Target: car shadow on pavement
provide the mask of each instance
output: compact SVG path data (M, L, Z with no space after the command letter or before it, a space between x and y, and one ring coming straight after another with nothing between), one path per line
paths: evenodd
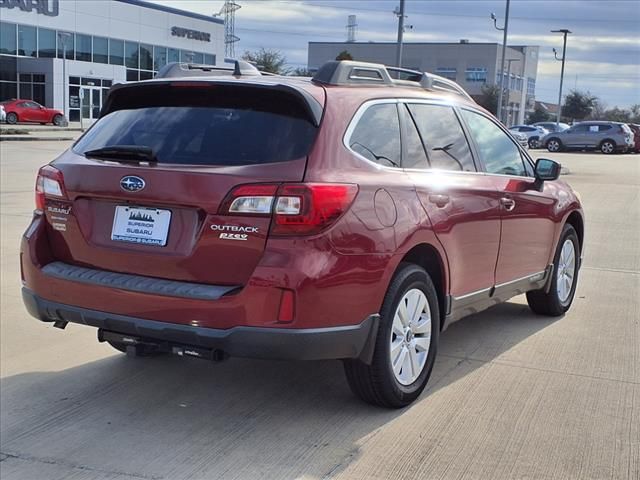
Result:
M74 468L149 478L295 478L301 476L323 478L342 469L358 458L359 448L381 428L409 410L386 410L367 405L352 396L344 378L340 362L287 362L234 359L218 364L173 357L131 358L116 352L107 358L58 372L20 374L2 379L2 453L41 462L44 468L52 462ZM429 411L429 397L497 358L553 323L554 319L536 316L523 304L507 303L454 324L442 334L439 354L428 389L409 409L421 409L426 416Z

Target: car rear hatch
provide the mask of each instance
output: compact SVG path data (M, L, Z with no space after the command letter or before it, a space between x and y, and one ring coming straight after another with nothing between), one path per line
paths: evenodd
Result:
M39 184L46 197L41 206L46 213L49 242L55 261L96 269L173 280L236 286L244 285L262 256L272 217L230 213L227 197L239 188L250 191L252 201L245 208L260 208L260 186L242 187L247 184L269 184L266 190L285 182L303 181L307 156L315 140L324 102L324 93L320 87L313 97L304 89L276 83L189 80L139 83L115 88L111 93L99 120L71 149L42 171Z

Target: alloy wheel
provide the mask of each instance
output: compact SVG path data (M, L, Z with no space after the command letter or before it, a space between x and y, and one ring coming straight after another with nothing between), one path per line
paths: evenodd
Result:
M548 150L552 152L556 152L559 151L560 146L558 141L556 140L550 140L547 145Z
M610 142L605 142L601 145L601 149L602 153L609 154L613 152L614 151L614 147L612 143Z
M420 290L415 288L407 291L398 304L393 319L390 341L390 360L394 376L399 383L406 386L415 382L425 368L431 340L431 314L429 304L425 294Z
M564 243L561 250L557 271L557 281L556 279L558 298L562 304L566 303L571 294L575 276L576 259L574 243L568 238Z

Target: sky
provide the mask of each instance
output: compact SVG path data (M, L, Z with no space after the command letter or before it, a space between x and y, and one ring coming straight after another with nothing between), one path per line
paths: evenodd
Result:
M561 62L555 60L552 47L562 53L562 35L549 31L567 28L573 32L568 38L566 60L564 93L575 88L593 93L608 107L640 104L640 0L511 0L508 44L540 45L536 100L557 103ZM237 57L247 50L252 51L262 47L282 51L291 67L306 67L308 41L346 41L347 15L357 15L357 41L395 41L397 34L397 17L392 13L400 1L376 0L235 0L242 8L236 12L235 30L240 40L235 46ZM506 1L468 0L406 0L406 24L414 26L405 33L405 42L456 42L463 38L475 42L502 42L502 33L494 28L489 13L496 12L499 27L503 25ZM219 12L223 0L151 0L157 3L208 15Z

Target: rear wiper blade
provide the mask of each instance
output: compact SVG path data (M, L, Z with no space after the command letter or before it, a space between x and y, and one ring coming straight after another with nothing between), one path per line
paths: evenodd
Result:
M87 157L91 157L105 159L112 159L120 161L145 162L156 162L158 161L156 156L151 148L147 146L133 145L114 145L86 151L83 153Z

